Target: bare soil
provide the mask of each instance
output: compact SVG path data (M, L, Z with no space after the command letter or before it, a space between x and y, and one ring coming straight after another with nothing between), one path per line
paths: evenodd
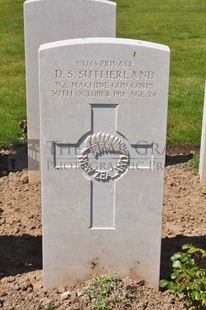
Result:
M90 301L83 291L84 283L76 287L64 286L51 291L43 289L42 260L41 202L40 184L28 184L27 171L15 172L8 172L7 167L8 153L0 150L0 280L0 308L7 310L27 310L48 309L49 302L57 306L59 310L73 309L91 309ZM171 271L170 258L172 254L180 250L183 244L189 243L206 249L206 185L200 183L199 177L195 175L187 163L193 154L178 154L167 157L163 222L161 270L161 278L169 278ZM122 279L122 285L133 294L133 298L127 303L117 303L112 309L135 309L160 310L185 309L183 304L179 303L169 291L158 292L147 287L142 280L128 284L128 279Z

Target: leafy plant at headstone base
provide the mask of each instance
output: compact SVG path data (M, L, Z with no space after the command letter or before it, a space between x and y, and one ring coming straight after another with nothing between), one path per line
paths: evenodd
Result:
M50 301L46 309L47 310L57 310L57 306L56 306L51 302Z
M108 310L113 309L116 304L121 302L121 306L123 304L125 305L133 299L133 295L131 290L132 286L128 285L125 286L123 282L117 275L113 274L114 275L103 275L99 277L96 277L86 283L86 285L84 288L84 293L89 297L91 309L98 310Z
M182 249L186 252L178 252L174 254L171 258L173 270L171 277L172 281L162 280L160 282L160 288L166 288L175 292L176 292L180 300L184 302L187 309L193 307L196 309L206 309L206 251L188 244L182 246Z
M23 120L19 122L19 128L20 128L18 133L17 134L17 139L12 141L11 143L11 147L13 150L17 150L21 148L23 148L24 151L27 151L27 121L25 120Z
M196 175L198 174L199 170L199 166L200 154L198 153L194 153L193 158L189 161L189 165L193 170Z

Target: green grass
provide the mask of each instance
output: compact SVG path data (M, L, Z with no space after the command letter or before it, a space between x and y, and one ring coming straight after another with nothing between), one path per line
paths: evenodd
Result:
M26 118L25 89L25 79L24 56L23 22L23 0L0 0L0 78L0 144L5 145L6 144L15 137L19 129L18 124L19 121Z
M167 141L169 145L181 145L186 144L199 145L200 141L205 78L206 60L206 0L144 0L117 0L118 7L117 24L117 33L118 37L126 37L154 42L168 45L171 50L170 89L168 123L168 136Z
M149 41L168 45L171 50L171 65L169 106L168 123L168 136L167 141L170 146L187 144L200 145L202 114L202 110L204 94L204 86L206 62L206 0L116 0L118 6L117 13L117 36L120 37ZM24 0L0 0L0 95L0 145L15 138L18 130L18 122L26 118L25 89L24 49L23 34L23 4Z

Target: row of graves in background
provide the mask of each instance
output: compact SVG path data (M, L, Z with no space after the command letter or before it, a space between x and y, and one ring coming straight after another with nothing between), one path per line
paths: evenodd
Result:
M116 6L112 2L100 0L27 0L24 5L25 21L26 71L29 154L29 174L30 182L36 182L41 176L42 190L43 232L43 263L45 287L54 287L64 284L74 284L96 274L115 272L122 276L129 276L146 280L150 286L158 288L160 263L164 170L167 116L170 48L158 44L133 40L115 38L116 16ZM40 152L35 151L40 138Z
M29 182L35 182L40 181L41 177L40 172L40 155L39 151L40 129L39 106L39 89L38 50L41 44L60 40L89 37L115 37L116 33L116 3L102 0L27 0L24 4L24 18L25 40L26 70L26 86L27 108L28 138L28 162ZM61 89L62 85L57 88Z

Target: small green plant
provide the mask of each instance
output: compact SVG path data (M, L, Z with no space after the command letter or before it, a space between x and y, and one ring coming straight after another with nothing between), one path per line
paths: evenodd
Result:
M47 310L55 310L58 308L51 302L50 301L46 309Z
M199 163L200 155L199 153L195 153L193 156L193 158L189 161L189 165L193 170L196 175L198 174L199 170Z
M160 287L169 289L177 293L180 300L184 302L187 309L191 307L201 310L206 309L206 251L188 244L182 246L182 249L186 252L178 252L174 254L171 258L173 270L171 277L172 281L162 280L160 282Z
M12 141L10 147L14 150L22 149L23 148L26 153L27 149L27 121L25 120L23 120L19 122L19 132L17 134L17 139Z
M27 121L25 120L23 120L19 122L19 130L20 128L18 135L19 139L23 141L26 141L27 139Z
M126 303L133 298L133 293L126 288L128 287L124 285L123 282L117 275L113 274L114 275L103 275L99 277L96 277L86 283L86 285L84 288L84 293L89 297L91 305L91 309L98 310L108 310L113 309L115 304L119 302L127 304Z

